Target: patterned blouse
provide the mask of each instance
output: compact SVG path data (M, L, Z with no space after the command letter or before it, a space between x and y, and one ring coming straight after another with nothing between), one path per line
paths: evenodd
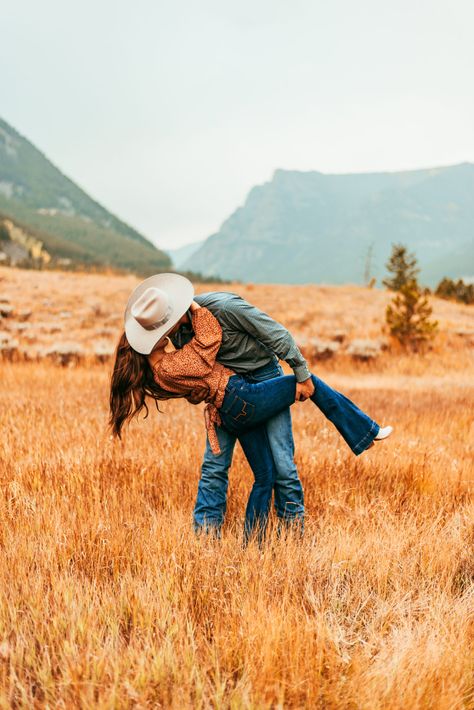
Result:
M190 342L175 352L165 353L161 360L153 367L154 378L158 385L169 392L182 395L192 401L194 390L204 388L208 393L203 399L208 403L204 413L209 442L214 455L221 453L215 425L222 425L218 411L222 405L228 380L236 372L216 362L216 357L221 344L222 336L222 330L218 321L207 308L202 307L194 311L192 318L194 336Z

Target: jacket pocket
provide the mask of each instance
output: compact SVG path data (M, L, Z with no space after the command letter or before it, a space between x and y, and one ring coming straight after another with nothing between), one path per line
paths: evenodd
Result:
M255 412L255 405L246 401L236 393L229 393L228 400L221 409L222 413L232 420L236 424L245 424L251 421Z

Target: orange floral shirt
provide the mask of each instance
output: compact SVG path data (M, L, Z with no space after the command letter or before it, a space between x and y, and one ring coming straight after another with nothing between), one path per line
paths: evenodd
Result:
M214 454L221 454L215 426L221 424L218 410L222 405L228 380L236 372L216 362L216 357L221 344L222 336L222 329L217 320L207 308L202 307L194 311L192 318L194 336L190 342L174 352L164 354L163 358L153 367L154 378L158 385L170 392L193 400L193 391L203 388L207 393L203 400L208 403L204 413L210 446Z

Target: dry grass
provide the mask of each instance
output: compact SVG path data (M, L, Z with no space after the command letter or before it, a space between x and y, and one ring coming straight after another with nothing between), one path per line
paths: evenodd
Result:
M242 549L242 517L251 477L239 450L232 469L227 520L222 541L195 537L190 526L204 440L201 409L179 402L166 403L165 413L133 424L123 444L112 444L106 432L108 367L61 369L45 363L0 364L0 525L0 707L170 708L402 708L474 708L474 584L473 425L474 365L472 349L440 347L423 359L388 357L378 364L361 368L349 363L316 368L323 378L349 395L379 421L396 424L394 437L356 458L310 402L293 407L298 464L305 490L308 515L305 536L279 538L272 529L266 547ZM283 290L255 286L245 294L271 311L283 320ZM446 303L451 319L469 320L471 314ZM346 296L333 288L333 301L340 304Z

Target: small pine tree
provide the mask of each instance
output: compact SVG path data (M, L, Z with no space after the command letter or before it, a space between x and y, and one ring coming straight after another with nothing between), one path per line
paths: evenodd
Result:
M407 248L401 244L394 244L392 247L392 252L389 260L386 265L387 269L394 276L383 279L383 284L389 289L395 291L400 291L402 287L412 282L416 283L419 270L417 266L417 260L414 254L409 254Z
M428 302L427 296L423 294L415 279L402 285L392 301L386 308L386 319L391 335L397 339L403 346L416 351L435 336L439 322L430 320L432 309Z

